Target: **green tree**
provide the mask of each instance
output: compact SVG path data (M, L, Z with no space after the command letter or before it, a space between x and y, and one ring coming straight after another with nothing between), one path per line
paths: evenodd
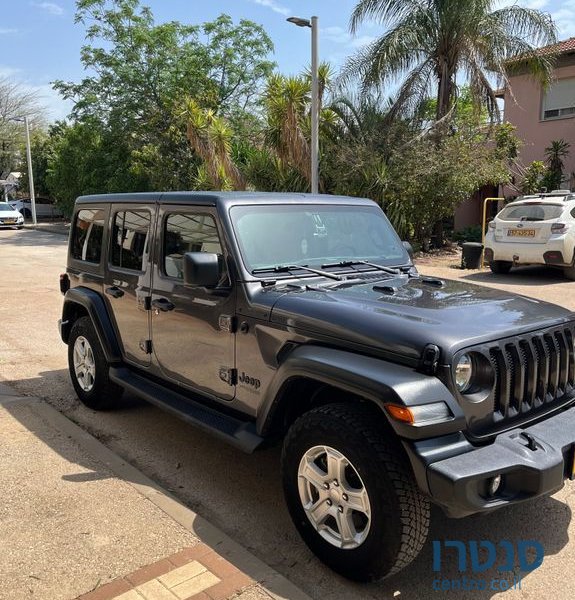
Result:
M51 142L51 149L48 159L46 182L49 192L66 214L71 214L76 197L83 194L139 191L149 190L149 181L141 171L130 167L131 150L117 137L111 137L109 132L101 128L97 122L83 122L73 124L59 123L50 130Z
M525 170L521 186L522 193L527 194L534 194L540 192L543 186L543 181L548 171L547 167L543 161L533 161Z
M269 78L262 99L265 117L264 135L267 147L275 153L284 167L295 169L307 182L311 182L311 81L309 74L287 77L276 73ZM319 67L320 93L319 115L320 119L320 157L323 153L322 145L329 136L338 117L331 108L322 106L323 98L330 85L331 77L331 68L326 62Z
M429 242L436 222L453 216L454 209L484 185L506 184L510 178L508 162L488 140L456 133L439 141L423 138L405 146L395 154L389 165L389 183L383 205L403 235L411 235L425 247Z
M55 86L65 97L75 101L73 113L75 117L91 116L130 129L166 127L171 122L173 106L192 90L200 105L224 112L239 106L243 109L252 108L260 86L275 66L268 58L274 45L261 26L244 19L236 26L226 14L203 26L187 25L177 22L157 24L149 7L140 7L139 0L78 0L76 21L86 26L88 43L82 48L81 57L84 68L93 74L76 83L55 82Z
M231 155L233 133L224 118L218 116L210 109L202 109L195 100L189 97L183 101L181 115L186 124L188 140L193 150L203 161L202 170L197 176L208 184L210 189L245 189L245 182Z
M19 167L21 157L20 148L25 141L25 130L23 120L25 116L29 117L32 130L41 129L44 125L44 112L40 104L37 93L26 89L21 85L6 77L0 77L0 177Z
M563 178L564 160L569 154L570 144L563 139L551 141L550 145L545 148L545 156L548 169L544 178L542 184L549 191L560 188Z
M515 5L499 8L496 0L379 0L359 0L351 16L350 29L354 34L364 21L371 19L387 27L386 32L349 59L343 71L344 80L359 77L365 90L405 76L397 97L398 106L415 110L432 90L436 91L436 121L448 115L457 97L457 76L462 73L466 76L472 98L476 104L485 106L492 117L498 116L497 100L491 82L494 76L507 83L507 60L512 57L522 56L533 73L548 81L551 75L552 56L536 53L535 46L556 42L556 29L550 16L535 10Z
M204 158L189 144L187 123L180 118L183 99L192 94L193 100L202 111L212 111L214 116L228 118L235 122L248 122L251 114L257 112L258 93L275 65L268 59L274 46L262 27L245 19L236 24L224 14L211 22L198 26L172 22L157 24L149 8L140 6L139 0L77 0L76 21L86 27L87 42L81 53L82 62L89 75L79 82L55 82L55 88L74 102L72 120L97 132L98 143L94 147L90 136L82 135L79 140L88 143L87 155L93 157L94 153L113 156L117 162L117 172L125 172L146 189L171 189L194 188L198 183L198 171ZM111 186L95 176L82 179L91 189ZM84 161L84 168L96 168L96 164ZM223 138L228 134L220 130L220 141L225 145ZM61 172L68 167L61 165Z
M35 194L41 197L50 197L50 191L47 184L47 178L49 166L49 162L52 151L52 145L53 139L45 129L34 129L31 134L31 152ZM21 172L20 185L20 191L29 196L30 191L29 188L28 165L26 157L26 146L22 142L19 152L20 160L19 171Z

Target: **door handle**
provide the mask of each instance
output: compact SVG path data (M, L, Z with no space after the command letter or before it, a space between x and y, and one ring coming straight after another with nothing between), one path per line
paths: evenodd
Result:
M160 298L152 300L152 307L157 310L164 312L168 312L175 309L175 305L165 298Z
M124 295L124 291L117 287L118 286L112 286L114 287L110 287L105 290L107 294L115 298L120 298Z

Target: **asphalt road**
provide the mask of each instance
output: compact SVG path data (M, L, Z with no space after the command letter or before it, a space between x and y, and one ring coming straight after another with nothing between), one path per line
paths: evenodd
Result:
M458 521L447 519L439 510L434 510L429 540L422 554L407 570L391 579L375 585L356 585L336 576L317 561L300 540L284 508L278 467L279 449L270 449L251 456L243 455L155 408L130 398L117 410L106 413L96 413L81 406L75 398L67 373L66 348L59 339L56 323L60 315L62 300L58 287L58 276L65 268L66 238L46 232L0 230L0 377L23 393L43 397L127 460L172 491L185 503L219 527L314 597L341 600L444 597L448 592L435 589L464 583L463 578L485 581L487 590L451 591L449 597L482 599L497 596L520 571L516 560L515 574L501 573L494 567L482 573L459 573L455 556L449 552L444 558L440 574L433 571L432 540L490 541L497 545L502 541L535 540L543 545L545 553L543 565L536 570L522 574L521 588L507 591L506 596L520 598L552 597L557 600L574 598L575 593L575 543L569 540L575 533L571 517L575 504L574 485L569 483L554 496L487 515ZM567 282L558 274L541 269L530 269L504 276L459 271L446 264L424 264L420 269L425 273L490 285L561 304L575 311L575 282ZM504 562L505 554L499 549L496 565Z

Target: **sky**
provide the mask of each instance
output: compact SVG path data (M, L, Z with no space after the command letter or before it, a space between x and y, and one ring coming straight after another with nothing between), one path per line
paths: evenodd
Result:
M263 25L275 44L275 59L281 72L296 73L307 67L310 61L310 32L285 22L288 16L309 17L316 14L320 20L320 58L338 66L360 47L384 32L379 24L367 24L354 37L348 34L349 17L357 0L210 0L142 0L142 4L151 8L157 22L176 20L186 23L197 24L212 20L222 13L229 14L235 21L245 18ZM28 89L37 90L49 120L64 119L70 108L50 86L53 80L78 81L84 76L80 58L80 49L84 42L84 26L74 24L75 0L0 0L0 77L8 77ZM561 40L575 35L575 0L520 0L520 4L551 13L558 27ZM500 4L511 4L516 0L498 0Z

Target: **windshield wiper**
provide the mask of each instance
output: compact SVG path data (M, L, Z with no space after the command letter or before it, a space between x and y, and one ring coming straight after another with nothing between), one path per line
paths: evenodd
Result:
M251 271L254 275L262 273L288 273L295 270L302 270L322 276L331 279L338 281L342 281L345 279L338 275L321 270L311 268L306 265L278 265L273 267L258 268Z
M361 260L357 260L351 261L343 261L336 263L330 263L321 265L321 269L327 268L331 268L340 267L345 268L354 266L359 265L363 265L394 275L401 275L403 271L390 267L388 267L367 261Z

